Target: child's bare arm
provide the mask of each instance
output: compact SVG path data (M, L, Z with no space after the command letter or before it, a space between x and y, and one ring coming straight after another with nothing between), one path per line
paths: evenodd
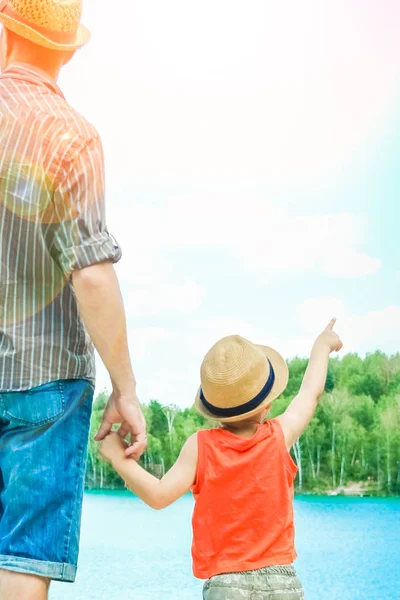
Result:
M333 330L337 319L332 319L328 326L317 339L312 349L309 362L299 393L293 400L285 412L277 418L280 422L284 433L287 446L289 450L306 428L310 422L316 409L318 401L324 390L326 381L329 356L334 350L339 351L342 347L342 343L339 337Z
M197 433L190 437L185 444L177 461L161 481L143 469L137 462L125 456L126 443L116 434L112 433L100 444L100 451L103 457L108 460L126 483L129 488L147 504L151 507L158 510L167 507L180 497L189 491L195 480L197 465Z

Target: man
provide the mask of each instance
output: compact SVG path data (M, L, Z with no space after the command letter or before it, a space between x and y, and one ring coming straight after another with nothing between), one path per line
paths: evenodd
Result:
M131 436L130 456L137 460L146 448L145 423L136 394L136 385L128 350L124 309L113 264L120 259L121 251L105 227L103 154L100 140L96 130L68 105L56 83L61 69L89 39L89 32L80 23L82 0L0 0L1 45L0 110L0 600L42 600L47 598L49 580L75 581L88 433L94 387L94 345L109 371L113 389L97 439L103 439L118 422L121 437Z

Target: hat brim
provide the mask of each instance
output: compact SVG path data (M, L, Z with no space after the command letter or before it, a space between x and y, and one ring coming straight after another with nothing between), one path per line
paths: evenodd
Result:
M280 354L272 348L265 346L256 344L257 347L261 349L272 365L275 373L275 380L272 389L263 402L255 409L244 414L238 416L223 418L216 416L207 410L202 403L200 397L201 386L198 390L195 400L195 408L201 415L210 420L225 423L233 422L243 420L256 414L268 406L283 393L287 386L289 378L289 370L286 362Z
M70 44L62 44L54 42L28 25L20 22L12 17L3 13L0 13L0 22L6 28L18 35L38 45L52 50L63 51L67 52L76 50L87 44L91 40L91 35L88 29L84 25L80 25L74 42Z

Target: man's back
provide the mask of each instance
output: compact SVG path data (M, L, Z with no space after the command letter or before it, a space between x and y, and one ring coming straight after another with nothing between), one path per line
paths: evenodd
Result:
M62 69L90 39L90 33L81 22L82 0L0 0L0 43L0 302L0 599L29 598L47 600L50 580L74 582L76 576L87 449L94 390L94 346L107 368L113 387L97 437L102 440L117 423L123 437L130 434L132 444L126 452L138 460L146 446L146 427L136 392L136 383L129 354L124 306L113 264L122 254L105 228L104 168L101 142L94 128L68 106L56 84Z
M94 381L94 365L93 348L80 319L70 276L73 270L106 260L119 260L120 251L106 231L104 220L104 174L101 142L95 129L69 107L58 87L42 72L24 64L13 64L0 77L0 374L0 390L26 390L50 381L83 377Z

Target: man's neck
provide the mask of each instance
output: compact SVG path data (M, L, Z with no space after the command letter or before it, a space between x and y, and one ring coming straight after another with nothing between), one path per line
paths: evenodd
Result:
M37 66L25 61L17 61L13 60L7 64L7 69L13 65L18 65L24 67L29 70L38 74L42 77L50 80L54 83L57 84L58 79L60 71L59 69L56 73L45 69L37 67Z
M34 71L50 80L54 83L57 83L60 74L61 68L61 64L55 65L39 65L34 62L26 57L17 53L9 55L7 62L6 67L7 68L13 64L23 65L33 71Z

